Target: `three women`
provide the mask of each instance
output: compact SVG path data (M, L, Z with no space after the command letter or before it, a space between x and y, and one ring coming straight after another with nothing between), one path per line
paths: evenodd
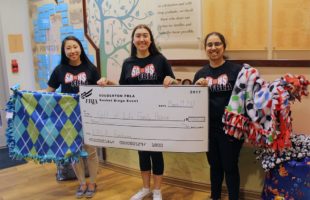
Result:
M196 73L193 82L198 85L208 86L210 91L209 106L210 107L209 149L207 153L208 161L210 165L211 189L211 199L220 199L221 195L221 189L224 176L227 184L230 200L235 200L239 198L240 179L238 165L239 155L243 142L225 134L223 128L222 117L225 107L229 101L231 93L241 67L226 60L224 54L226 47L226 42L224 36L217 32L212 32L205 37L205 50L210 62ZM177 83L170 65L165 57L160 53L156 47L153 35L150 29L145 25L139 25L134 28L131 38L131 55L123 62L121 75L119 81L119 85L141 85L162 84L166 86ZM105 79L101 79L95 68L88 60L81 44L75 37L68 37L63 42L61 64L54 71L49 81L48 91L55 91L61 84L62 88L62 92L77 93L79 85L88 84L94 84L107 85L113 83ZM132 196L130 200L140 200L152 193L154 200L161 200L162 197L160 189L164 170L164 162L162 152L139 151L139 159L141 174L143 185L142 189ZM80 182L76 195L79 198L84 196L91 197L96 190L95 178L97 173L98 160L95 148L85 145L85 149L89 153L89 157L90 183L86 184L84 168L82 161L74 167L77 176ZM154 189L151 193L151 175L153 173Z

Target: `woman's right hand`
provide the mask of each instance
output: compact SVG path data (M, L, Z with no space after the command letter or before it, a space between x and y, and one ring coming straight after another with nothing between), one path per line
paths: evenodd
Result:
M166 76L164 79L163 83L164 87L168 87L170 85L176 85L180 83L175 79L170 76Z
M195 85L208 86L208 83L206 79L205 78L202 78L198 79L195 83Z

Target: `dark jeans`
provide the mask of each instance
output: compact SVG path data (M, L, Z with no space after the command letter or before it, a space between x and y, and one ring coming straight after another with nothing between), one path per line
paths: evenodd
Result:
M143 171L149 171L152 169L154 175L163 175L164 167L164 163L163 156L162 152L157 152L143 151L139 151L139 156L140 170Z
M211 197L214 199L220 199L221 195L221 191L224 174L229 195L229 200L239 200L240 178L238 164L240 151L244 140L239 140L222 132L211 132L209 138L209 150L207 153L207 158L210 166L211 188Z

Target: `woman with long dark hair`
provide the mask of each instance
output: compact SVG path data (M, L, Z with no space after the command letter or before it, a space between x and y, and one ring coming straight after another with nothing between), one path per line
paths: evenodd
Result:
M132 40L131 45L131 56L124 61L122 66L122 70L119 82L120 85L149 85L153 84L160 85L164 84L166 86L177 83L176 81L170 65L165 57L160 53L155 44L154 38L150 28L146 25L141 24L134 28L131 37ZM131 197L131 200L140 200L152 193L150 187L151 177L151 173L153 173L154 186L153 195L153 200L161 200L162 197L160 189L164 170L164 161L162 152L139 151L139 158L140 168L143 184L143 188L137 193Z
M54 69L48 82L48 87L46 90L49 92L55 92L57 88L61 87L61 93L79 93L79 85L95 85L97 84L102 85L102 81L96 67L91 62L86 55L83 47L79 39L73 36L67 36L63 41L61 47L61 60L59 65ZM87 162L89 174L89 183L86 182L85 173L84 160L81 158L78 163L73 164L73 168L78 179L80 184L76 192L76 197L79 198L85 197L90 198L93 196L96 191L96 178L98 171L98 158L96 148L92 146L84 144L83 148L88 154L87 158Z
M240 178L238 165L239 155L243 142L243 141L226 134L223 128L222 118L226 106L228 105L238 74L242 68L242 66L226 60L224 54L226 47L226 41L223 35L217 32L210 32L205 38L204 44L206 53L209 58L209 63L199 70L195 75L193 82L198 85L208 86L209 90L209 151L207 152L207 156L210 167L211 191L211 199L216 200L221 199L221 189L224 176L225 178L230 200L238 200L239 196Z

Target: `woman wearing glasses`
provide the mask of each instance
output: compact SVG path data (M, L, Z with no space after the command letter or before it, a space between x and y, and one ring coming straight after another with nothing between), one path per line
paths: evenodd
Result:
M240 179L238 166L239 154L243 143L244 142L226 134L223 129L222 117L224 113L224 109L228 105L233 88L239 72L243 66L238 65L226 60L224 54L226 47L226 42L224 37L221 33L215 32L211 32L205 38L204 43L206 54L209 58L209 64L206 65L196 73L193 81L195 84L209 87L209 150L207 153L207 157L210 167L211 191L211 199L216 200L221 198L221 189L224 176L225 174L225 178L230 200L238 200L239 198Z

